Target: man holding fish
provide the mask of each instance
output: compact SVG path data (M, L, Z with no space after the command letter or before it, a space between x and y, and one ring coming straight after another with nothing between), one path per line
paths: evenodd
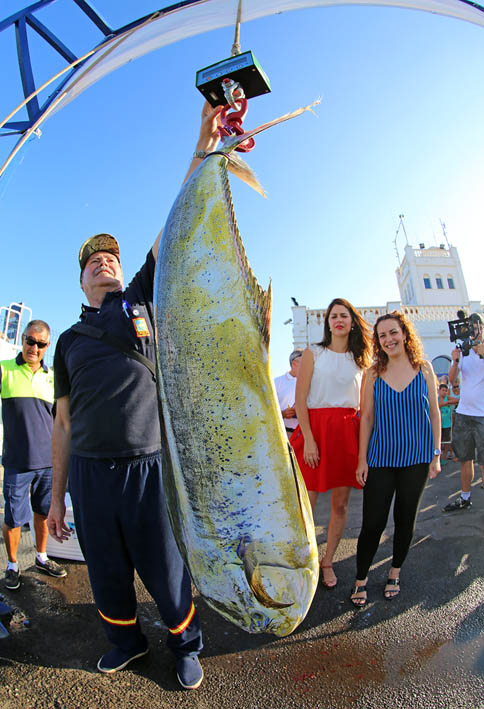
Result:
M98 669L106 674L116 672L148 652L148 645L137 616L133 574L135 569L157 604L161 616L169 631L167 644L174 653L178 681L185 689L196 689L204 676L198 658L202 645L200 624L192 599L190 578L178 550L168 518L162 483L161 452L162 445L154 370L153 281L160 236L156 240L142 267L125 289L118 242L110 234L97 234L84 242L80 250L81 287L88 301L82 308L80 322L63 333L59 339L55 355L57 413L53 434L53 489L48 524L50 534L61 543L69 537L69 531L65 521L65 495L68 477L77 532L88 567L94 599L108 638L114 647L98 661ZM213 109L207 104L203 108L200 135L196 150L200 155L215 149L218 142L217 117L222 107ZM186 179L200 165L200 157L194 154Z

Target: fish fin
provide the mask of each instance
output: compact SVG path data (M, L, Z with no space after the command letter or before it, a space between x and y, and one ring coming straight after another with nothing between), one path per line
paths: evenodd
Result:
M307 535L309 538L311 522L308 518L308 513L305 508L302 497L303 493L300 483L300 479L297 473L298 463L291 444L288 442L287 444L296 490L297 497L300 511Z
M249 165L236 153L226 154L228 161L228 168L233 174L251 187L265 198L267 198L267 195L264 189L261 185L255 173Z
M250 587L256 598L264 607L277 609L278 608L284 608L292 606L294 603L285 603L279 602L270 597L264 586L259 565L257 565L254 569L250 577L247 578Z
M251 309L266 349L268 349L270 340L270 332L272 308L272 285L271 280L266 291L259 284L252 270L246 255L244 247L239 233L237 228L236 239L236 243L239 256L239 261L246 284L250 301Z
M236 251L241 272L245 282L250 303L250 307L266 349L269 347L272 306L272 285L270 280L267 290L264 290L259 284L253 272L247 257L243 243L237 224L234 211L227 172L225 170L225 192L228 206L232 213L233 233Z

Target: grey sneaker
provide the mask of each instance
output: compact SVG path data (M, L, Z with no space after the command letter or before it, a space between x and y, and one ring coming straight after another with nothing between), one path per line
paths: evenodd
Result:
M203 679L203 670L197 656L182 656L176 660L176 670L177 678L181 686L185 689L195 689L199 687Z
M123 669L134 660L142 657L148 653L149 649L145 639L145 645L131 651L125 651L116 647L111 650L102 657L100 659L97 664L97 668L100 672L107 673L113 673Z
M35 564L36 568L40 569L49 575L58 578L66 577L67 573L66 569L61 566L51 559L47 559L47 562L42 562L36 557Z
M450 512L460 510L469 509L472 505L471 499L464 500L460 495L455 501L447 504L443 509L444 512Z
M20 571L16 571L12 569L6 569L5 576L5 587L10 590L15 590L19 588L20 584Z

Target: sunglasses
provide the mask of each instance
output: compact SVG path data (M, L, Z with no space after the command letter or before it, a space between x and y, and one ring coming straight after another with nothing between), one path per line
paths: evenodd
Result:
M49 343L48 342L38 341L33 338L30 336L25 336L25 342L30 346L32 346L37 345L38 349L43 349L47 347Z

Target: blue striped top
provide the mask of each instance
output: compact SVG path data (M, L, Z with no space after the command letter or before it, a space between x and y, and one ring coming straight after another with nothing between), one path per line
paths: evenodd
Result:
M427 385L423 374L420 369L417 375L402 392L395 391L381 377L377 377L374 384L374 423L367 454L367 464L372 467L395 467L408 466L432 461L434 445L431 427L429 402Z

